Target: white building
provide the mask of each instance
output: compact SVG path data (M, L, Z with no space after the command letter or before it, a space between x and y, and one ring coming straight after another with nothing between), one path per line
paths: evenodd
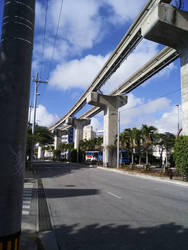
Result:
M64 134L63 136L62 134L61 141L61 142L67 144L68 142L68 134Z
M96 137L96 132L93 131L93 127L91 125L89 126L84 127L83 132L83 140L88 140L92 139Z
M153 146L153 156L154 156L159 159L161 157L161 153L160 150L161 150L159 146L155 145L157 146ZM164 164L166 159L167 154L165 148L162 153L162 164Z
M104 130L97 130L96 133L96 137L103 137L104 133Z

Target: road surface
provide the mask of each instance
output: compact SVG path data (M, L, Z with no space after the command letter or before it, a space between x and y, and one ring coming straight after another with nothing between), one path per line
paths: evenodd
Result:
M43 179L47 200L52 216L57 241L60 249L65 250L134 250L168 250L188 250L188 187L179 186L172 184L159 182L132 176L126 175L82 165L70 164L60 164L52 166L49 165L40 167L39 176Z

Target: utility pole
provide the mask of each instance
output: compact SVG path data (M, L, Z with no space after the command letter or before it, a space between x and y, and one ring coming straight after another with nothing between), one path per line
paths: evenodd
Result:
M28 120L28 127L30 127L31 123L31 117L32 107L33 109L32 103L29 107L29 111Z
M22 205L22 200L25 162L26 142L28 115L30 83L33 43L35 4L35 0L28 0L16 1L4 0L4 8L2 28L0 55L0 157L1 161L0 166L0 249L19 249L21 227Z
M33 82L35 82L35 86L34 99L34 112L33 117L32 130L32 134L33 136L35 131L36 115L37 99L38 94L39 96L38 90L38 86L39 88L40 83L46 83L47 85L48 81L45 81L39 80L38 73L36 75L36 79L33 79Z
M178 127L177 135L179 132L180 127L179 124L179 104L176 104L178 115L178 122L177 129Z
M118 115L117 124L118 122L117 127L117 168L119 168L119 147L120 139L119 141L120 133L120 111L118 111Z

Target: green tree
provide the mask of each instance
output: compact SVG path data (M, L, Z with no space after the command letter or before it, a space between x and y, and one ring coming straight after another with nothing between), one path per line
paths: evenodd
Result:
M30 128L28 128L27 139L27 144L26 153L29 157L29 159L31 158L32 150L34 144L38 143L42 146L45 146L53 143L53 135L48 129L48 128L41 126L36 126L35 129L35 133L36 134L32 135L32 129Z
M104 137L96 137L95 139L94 137L95 146L95 150L102 150L103 138Z
M171 154L174 147L175 141L175 135L171 133L167 132L165 133L163 133L155 134L154 144L158 147L160 155L160 164L162 167L162 156L164 151L166 151L166 161L164 165L163 166L163 172L165 172L168 165L168 159L170 155Z
M129 128L127 129L125 129L122 134L121 136L121 140L123 140L122 144L126 150L127 149L131 154L132 163L131 161L132 166L134 163L134 150L135 146L134 142L133 131Z
M174 148L174 156L176 167L179 171L181 173L185 176L186 176L186 179L188 179L188 136L181 136L176 139L176 140Z
M152 149L155 133L157 132L157 128L156 128L153 126L148 126L145 124L143 124L141 129L142 139L142 145L145 152L146 158L146 167L149 163L149 152L153 150Z
M133 143L134 141L133 146L135 151L139 156L139 165L141 164L141 160L142 146L141 141L142 139L141 134L141 130L137 129L138 128L133 128L132 131L133 139Z

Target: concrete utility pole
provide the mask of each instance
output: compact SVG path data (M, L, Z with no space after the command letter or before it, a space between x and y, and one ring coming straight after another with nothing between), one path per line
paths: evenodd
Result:
M19 249L19 239L21 230L22 200L25 160L26 142L28 116L30 81L32 56L34 27L34 20L35 0L28 0L16 1L4 0L4 9L2 29L0 56L0 141L0 157L1 161L0 166L0 249Z
M120 111L118 111L117 127L117 168L119 168L119 154L120 144L119 146L120 142Z
M28 127L30 127L31 121L31 117L32 107L33 109L32 103L29 107L28 121Z
M178 120L177 131L177 135L178 133L180 128L179 123L179 104L176 104L178 116Z
M35 82L35 86L34 99L34 112L33 116L32 131L33 136L35 131L36 114L37 100L37 96L39 95L38 90L38 86L39 88L40 83L46 83L47 85L48 81L45 81L39 80L38 76L38 72L36 75L36 79L33 79L33 82Z

